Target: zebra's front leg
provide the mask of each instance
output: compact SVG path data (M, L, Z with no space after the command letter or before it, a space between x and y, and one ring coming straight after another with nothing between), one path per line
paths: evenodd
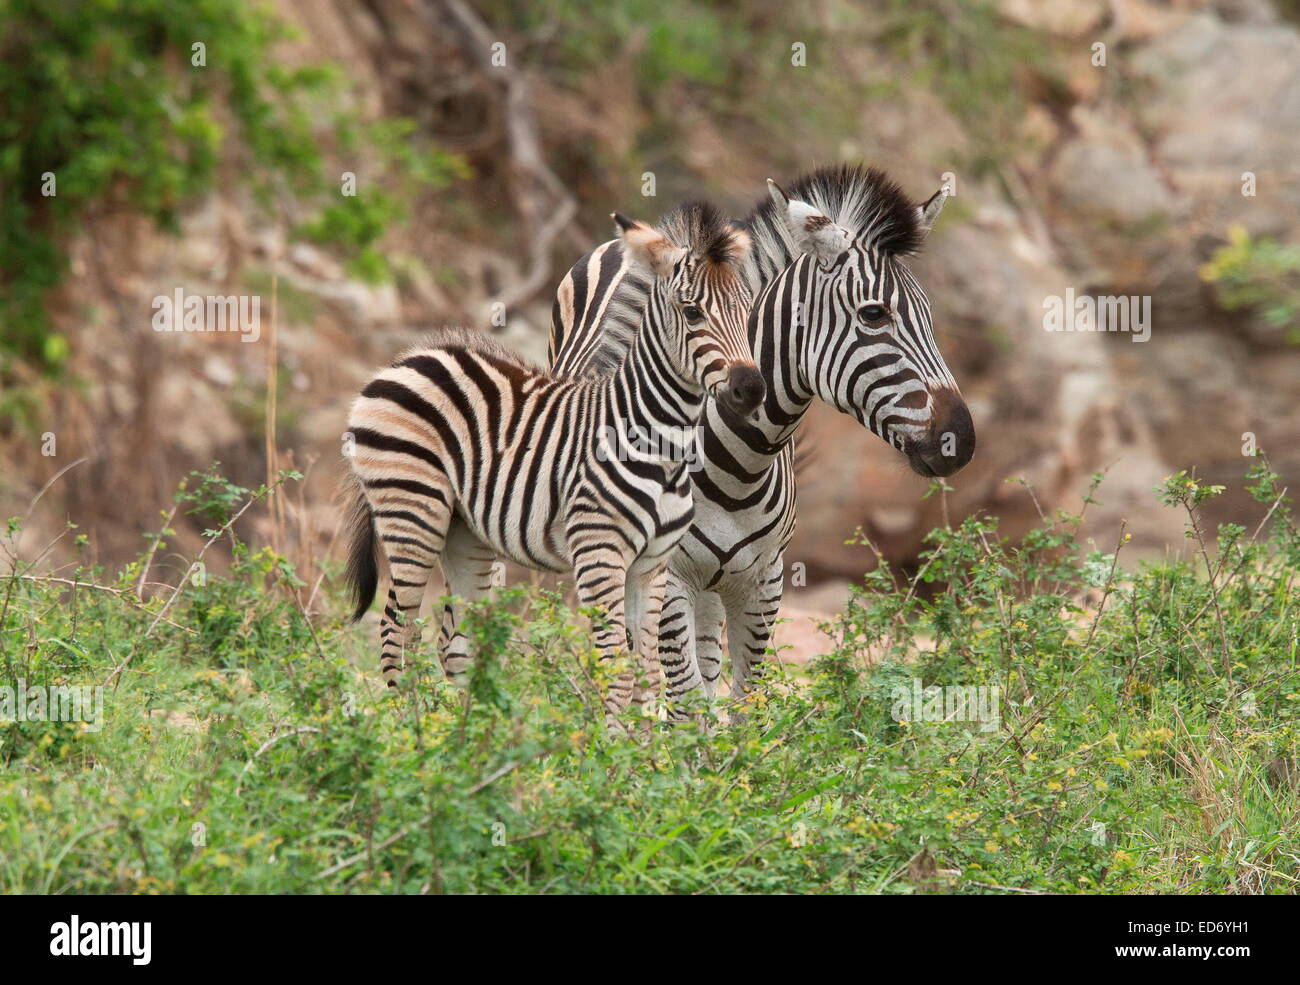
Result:
M576 593L582 606L598 611L593 626L594 641L602 666L609 668L613 676L607 687L605 698L606 724L611 734L625 735L627 730L620 717L631 702L636 676L627 647L625 596L628 562L618 552L607 546L582 547L576 545L573 550Z
M704 704L706 697L696 656L695 633L695 610L696 592L685 583L670 568L667 578L665 599L660 621L658 643L659 662L666 682L665 689L669 720L678 723L689 721L696 714L696 707Z
M717 593L709 591L699 591L695 601L694 638L697 669L706 696L711 699L715 695L722 664L722 649L721 640L724 624L724 610L722 602Z
M480 541L463 521L453 516L442 555L442 566L447 584L448 601L444 603L439 643L440 658L444 673L450 681L462 682L472 660L468 639L460 625L466 606L487 597L491 593L496 557L494 551Z
M745 595L726 607L728 644L732 668L732 700L729 718L733 725L743 719L745 698L762 675L765 659L782 601L784 573L782 557L764 572L763 576Z
M655 713L662 682L662 676L658 654L658 639L668 575L666 564L661 564L645 572L629 570L625 590L625 604L627 619L637 659L637 678L634 684L631 701L643 712L642 733L648 736Z

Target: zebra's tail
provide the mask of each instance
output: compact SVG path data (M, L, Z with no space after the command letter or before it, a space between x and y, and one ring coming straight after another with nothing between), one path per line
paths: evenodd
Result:
M373 515L370 504L358 481L355 488L355 497L348 523L351 535L351 542L346 571L346 575L354 606L352 621L360 620L370 607L376 594L378 583L378 543Z

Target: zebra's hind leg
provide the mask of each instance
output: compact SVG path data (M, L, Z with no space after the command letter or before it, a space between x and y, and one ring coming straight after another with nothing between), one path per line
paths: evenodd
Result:
M465 606L488 596L493 586L495 552L481 542L461 519L452 517L442 553L442 567L447 583L447 594L452 598L444 604L439 643L439 650L443 671L449 680L461 682L472 661L468 639L460 625Z
M662 682L662 676L658 653L658 638L667 580L667 566L662 564L646 572L629 571L625 588L626 616L637 658L637 678L632 691L631 702L641 708L643 714L642 733L648 735L656 709Z
M722 663L722 648L721 639L724 621L724 610L722 601L716 592L701 591L696 598L694 632L696 663L706 697L712 698L715 694Z
M388 686L396 689L408 660L412 659L419 642L419 630L415 625L427 583L438 561L445 542L450 515L451 487L447 484L438 490L443 498L428 497L415 500L407 496L384 497L385 489L372 490L370 494L377 535L388 562L390 577L390 587L381 622L381 671Z
M765 659L782 601L784 573L783 558L770 566L750 591L726 606L728 645L732 668L732 699L730 719L733 725L742 719L744 699L757 680L761 679Z

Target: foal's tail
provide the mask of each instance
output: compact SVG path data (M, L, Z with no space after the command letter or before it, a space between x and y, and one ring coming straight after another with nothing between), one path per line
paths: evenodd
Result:
M378 587L378 543L372 509L360 482L354 479L355 495L348 521L351 539L346 575L354 605L353 621L360 620L372 604Z

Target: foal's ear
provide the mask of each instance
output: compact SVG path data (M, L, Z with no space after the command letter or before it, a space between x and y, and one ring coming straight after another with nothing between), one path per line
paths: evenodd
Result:
M796 247L800 252L813 254L820 260L827 261L832 260L846 250L852 242L852 235L811 204L788 196L774 180L767 179L768 191L784 217Z
M949 193L946 186L941 188L924 203L917 205L917 211L918 227L924 237L928 236L944 206Z
M616 213L611 213L631 259L657 277L669 276L676 264L686 255L687 251L675 245L654 228Z

